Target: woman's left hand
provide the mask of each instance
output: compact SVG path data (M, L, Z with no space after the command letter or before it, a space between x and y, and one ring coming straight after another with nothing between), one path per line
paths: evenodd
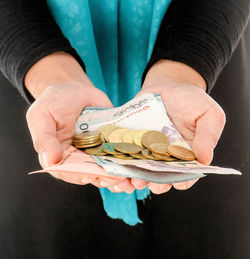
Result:
M142 88L138 95L148 92L156 93L160 94L169 117L184 139L191 147L198 161L206 165L211 163L213 155L213 151L219 139L225 124L225 115L221 107L205 92L206 84L199 74L191 68L181 63L169 61L164 62L160 61L154 65L147 75ZM137 189L142 189L148 186L151 191L156 194L167 192L173 184L175 189L182 190L186 190L192 186L199 180L197 179L189 181L170 184L157 184L136 179L132 179L131 182ZM176 74L170 72L172 68Z

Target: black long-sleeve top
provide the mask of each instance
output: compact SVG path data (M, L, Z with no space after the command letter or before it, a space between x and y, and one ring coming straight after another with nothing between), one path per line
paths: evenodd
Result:
M211 90L218 76L224 67L228 62L248 22L250 10L250 0L172 0L172 1L162 21L151 57L146 67L141 80L143 81L148 70L155 62L161 59L167 59L181 62L190 66L202 75L206 82L209 91ZM64 51L74 56L83 68L85 69L84 63L72 47L67 39L63 35L50 13L45 0L0 0L0 70L14 86L16 86L24 97L32 101L26 90L23 82L26 73L33 64L43 57L57 51Z

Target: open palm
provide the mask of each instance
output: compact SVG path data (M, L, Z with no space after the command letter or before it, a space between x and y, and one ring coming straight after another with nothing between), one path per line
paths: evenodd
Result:
M197 86L183 84L172 82L167 82L160 85L145 87L139 94L147 92L160 93L168 115L185 140L191 147L197 158L200 162L207 165L211 163L213 155L213 151L223 130L225 122L225 115L221 107L207 94ZM162 193L167 191L171 188L171 184L160 184L150 183L132 178L132 182L136 188L141 189L147 186L155 193ZM198 179L195 180L172 184L177 189L184 190L190 188Z
M72 142L72 139L75 133L75 124L78 117L84 107L89 106L103 106L110 107L112 104L104 93L93 86L92 85L83 87L82 84L73 82L60 85L54 85L47 88L44 92L30 107L27 113L27 119L28 125L32 138L35 149L39 155L39 160L43 168L47 167L56 163L62 159L63 152L68 149ZM91 176L84 176L78 173L60 173L54 174L50 173L57 178L70 183L83 185L84 184L90 183L98 187L103 187L112 186L118 183L122 183L125 189L130 189L130 193L134 188L128 179L122 180L122 177L113 177L117 179L111 180L110 178Z

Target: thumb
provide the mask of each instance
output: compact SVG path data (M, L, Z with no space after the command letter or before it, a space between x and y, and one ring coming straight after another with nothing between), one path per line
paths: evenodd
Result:
M98 89L96 89L96 91L94 95L92 95L93 101L91 102L91 106L102 107L113 107L113 105L109 98L105 93Z
M45 168L60 161L62 157L63 152L61 144L58 139L56 133L56 123L50 114L45 111L40 111L39 108L31 106L27 113L26 117L27 119L28 127L30 131L33 143L35 149L39 155L39 161L43 168Z
M223 130L226 121L224 112L219 105L214 106L216 107L211 108L201 117L196 121L196 130L194 138L192 145L192 149L194 152L198 160L202 163L207 165L210 164L213 158L213 150L217 144Z

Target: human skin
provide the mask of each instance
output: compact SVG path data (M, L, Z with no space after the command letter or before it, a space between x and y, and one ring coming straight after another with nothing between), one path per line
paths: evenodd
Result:
M112 103L103 92L94 87L76 60L70 55L64 52L56 52L42 59L30 68L25 77L25 86L36 100L30 107L27 113L27 121L35 149L39 155L40 164L44 168L60 161L64 150L70 145L75 132L74 125L82 109L87 106L100 106L111 107ZM161 60L154 64L148 72L139 95L147 92L160 93L164 104L171 119L179 131L191 146L199 161L208 165L212 159L212 151L216 144L224 127L225 119L224 113L217 103L205 93L206 84L203 78L192 68L181 63L165 60ZM113 192L124 192L130 193L136 189L142 189L148 186L153 193L158 194L166 192L173 186L169 184L166 185L151 183L135 179L122 179L118 176L115 181L102 177L86 177L76 173L70 174L57 174L52 176L70 183L84 185L90 183L98 187L107 187ZM182 190L190 188L197 180L173 184L174 188Z
M112 107L112 104L107 96L101 91L94 87L76 60L70 55L64 52L57 52L43 58L30 68L25 77L25 85L28 90L35 99L34 103L29 108L26 116L34 147L38 154L40 163L43 169L60 161L62 157L63 151L67 149L72 143L72 139L75 133L75 123L83 108L87 106L95 106ZM54 174L50 173L55 177L69 183L84 185L90 183L98 187L105 187L120 183L129 194L135 190L129 179L121 180L121 177L113 177L117 179L115 181L105 177L84 176L78 173L65 174L61 173Z
M186 141L191 147L197 158L202 164L209 165L213 157L213 151L220 137L226 121L225 114L221 107L206 93L206 83L199 73L190 67L182 63L166 60L160 60L154 64L148 72L139 95L146 92L159 93L161 96L167 112L171 120ZM160 184L150 183L136 179L131 180L136 189L141 189L148 186L152 192L158 194L163 193L171 189L171 184ZM185 190L191 187L199 179L193 179L195 180L172 184L175 189L181 190Z

